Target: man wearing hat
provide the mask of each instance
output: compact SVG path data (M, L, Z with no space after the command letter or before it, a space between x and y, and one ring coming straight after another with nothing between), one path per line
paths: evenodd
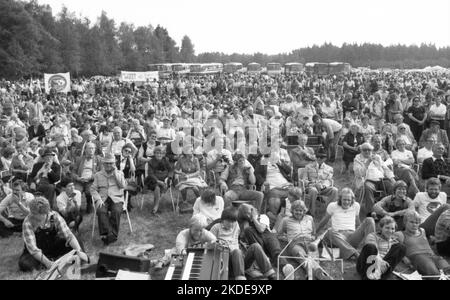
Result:
M31 172L28 177L28 182L32 188L34 184L36 191L41 192L46 197L50 204L52 208L56 208L55 199L55 183L60 180L61 172L61 167L55 160L55 153L50 149L45 149L42 155L42 160L34 164Z
M430 123L430 128L423 131L419 141L419 147L424 147L426 143L427 140L432 138L433 139L438 143L442 143L444 145L445 149L445 153L448 153L450 143L449 142L448 136L446 131L440 127L440 122L437 120L432 120Z
M100 236L105 245L107 245L116 241L118 237L120 222L120 218L123 210L124 196L124 189L127 185L123 172L116 169L116 160L113 154L107 153L103 159L103 169L94 175L94 180L90 188L91 195L95 205L98 218Z
M316 155L317 159L316 161L307 165L306 166L301 179L304 183L306 192L309 196L309 210L314 217L315 213L316 201L319 195L320 197L326 196L326 204L327 204L336 200L338 195L338 189L333 186L333 168L325 163L327 156L327 152L322 146L318 150Z

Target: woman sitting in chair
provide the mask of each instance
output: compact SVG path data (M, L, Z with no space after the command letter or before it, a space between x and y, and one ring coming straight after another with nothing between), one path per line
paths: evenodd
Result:
M145 185L146 185L148 189L154 192L154 205L152 210L152 214L157 214L160 202L161 194L164 191L168 188L169 182L173 175L173 170L168 160L164 155L164 146L159 146L154 149L154 157L149 161L148 166L148 176L145 181Z
M193 151L192 147L184 147L182 156L178 160L175 165L175 174L178 178L178 182L176 188L181 192L182 198L182 202L180 208L182 212L184 209L189 210L189 206L187 202L187 193L188 189L192 189L196 196L196 198L200 196L200 189L207 187L206 182L202 179L200 175L201 173L199 160L193 155Z
M405 182L409 187L409 191L408 195L412 196L419 192L419 190L417 186L419 182L418 176L416 172L413 168L415 161L412 151L406 149L406 142L402 139L396 139L396 146L397 150L394 150L391 155L394 165L394 173L397 177Z

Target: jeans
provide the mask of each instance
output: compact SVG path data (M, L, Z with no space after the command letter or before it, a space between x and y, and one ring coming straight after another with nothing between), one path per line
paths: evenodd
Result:
M357 250L356 250L362 241L364 241L368 234L375 232L375 222L373 218L367 217L355 231L337 231L332 229L328 231L324 239L328 246L337 246L340 250L340 254L341 258L346 259L350 258L352 255L359 254Z
M368 280L367 274L369 269L374 263L373 256L378 256L378 251L377 247L373 244L366 244L362 249L359 257L357 263L356 267L357 271L363 280ZM383 259L385 261L389 263L388 269L382 274L381 279L386 279L403 259L406 253L406 247L402 244L397 243L397 244L392 245L390 249Z
M244 266L245 270L249 269L255 261L258 267L262 272L265 277L269 276L275 273L273 269L269 259L265 253L261 245L256 243L254 243L247 249L244 260Z
M420 274L425 276L440 275L440 270L448 271L450 267L446 260L439 256L432 254L417 254L410 257L409 258L414 267Z
M259 211L260 211L264 196L262 192L257 191L249 190L243 187L237 187L233 186L230 190L226 192L224 196L225 206L226 207L230 206L232 202L238 200L251 201L253 205Z
M115 203L109 198L108 198L101 207L97 208L97 212L99 227L99 231L101 236L107 236L108 240L112 242L117 240L119 231L120 224L120 220L123 209L123 202Z

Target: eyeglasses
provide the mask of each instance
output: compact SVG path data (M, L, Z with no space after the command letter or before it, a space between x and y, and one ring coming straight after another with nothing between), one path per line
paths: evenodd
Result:
M127 149L122 151L125 153L131 153L132 151Z

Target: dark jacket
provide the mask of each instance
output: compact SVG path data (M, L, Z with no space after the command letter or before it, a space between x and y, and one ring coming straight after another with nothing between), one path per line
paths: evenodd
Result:
M422 179L426 180L433 177L437 178L438 175L441 175L450 176L450 165L444 158L443 161L443 169L438 171L437 166L437 160L435 161L433 160L434 156L429 158L425 159L422 166Z
M36 137L37 137L40 142L42 141L46 134L45 128L44 128L42 124L39 124L36 131L35 132L34 126L29 126L27 130L28 135L29 137L29 141Z
M60 165L55 162L52 163L51 170L52 170L48 175L48 180L50 184L53 184L59 181L61 176L61 169ZM37 174L40 169L41 169L45 162L41 161L33 165L32 171L28 177L28 183L36 182L34 178Z

